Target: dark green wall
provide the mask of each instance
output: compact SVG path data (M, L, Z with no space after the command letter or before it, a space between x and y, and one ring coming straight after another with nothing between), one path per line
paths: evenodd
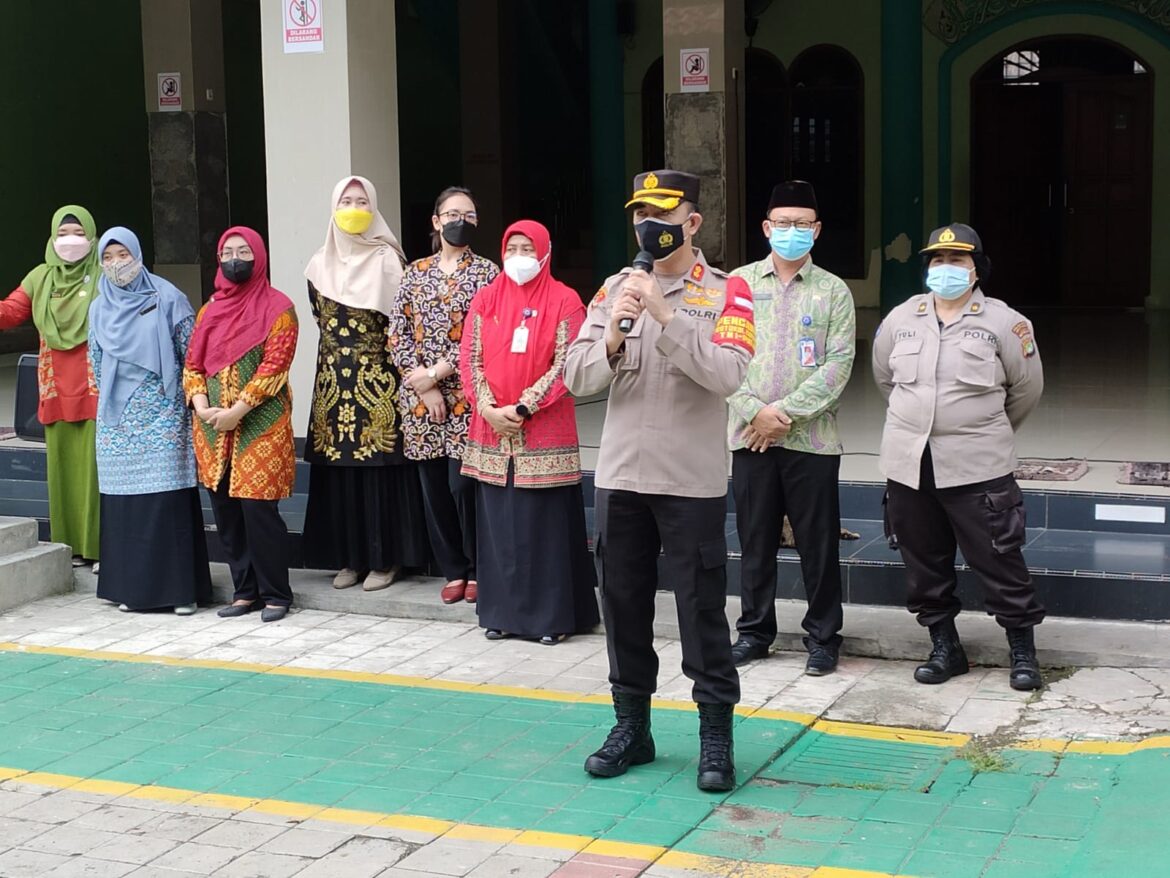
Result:
M42 261L52 214L63 203L78 203L93 211L99 230L125 224L140 235L148 262L152 260L150 184L139 0L70 1L51 3L40 0L3 0L6 44L0 56L0 110L0 262L0 295L6 295L30 269Z
M436 197L441 190L452 185L463 185L462 162L458 9L456 0L397 0L396 12L401 190L402 230L396 230L409 258L414 259L430 254L430 222ZM495 248L494 242L476 241L477 250L490 256Z
M230 220L233 225L247 225L257 230L267 239L268 231L262 63L261 58L261 29L259 0L222 0L223 35Z

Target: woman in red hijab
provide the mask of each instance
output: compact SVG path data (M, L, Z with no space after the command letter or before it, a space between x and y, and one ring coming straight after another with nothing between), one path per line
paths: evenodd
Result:
M295 453L291 420L292 399L287 376L296 349L298 326L292 301L268 283L266 247L257 231L239 226L228 229L220 238L215 293L198 313L184 369L184 390L195 411L194 443L199 481L208 489L219 536L231 570L236 595L233 604L218 611L221 617L240 616L259 608L264 622L283 619L292 600L285 549L287 529L278 511L278 500L291 496L295 473Z
M554 646L567 636L592 629L600 620L595 595L596 575L587 547L578 439L573 401L561 380L566 352L582 323L586 312L577 293L551 277L549 232L542 224L524 219L506 229L502 246L504 272L476 295L466 318L460 360L464 391L473 409L462 473L477 480L478 617L488 639L521 636Z

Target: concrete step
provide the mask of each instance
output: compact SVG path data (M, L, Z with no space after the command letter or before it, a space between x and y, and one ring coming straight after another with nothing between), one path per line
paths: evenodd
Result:
M38 544L31 547L0 556L0 612L43 598L70 592L75 587L69 547L61 544Z
M1137 622L1051 617L1036 632L1038 656L1045 667L1170 667L1170 625L1158 622ZM397 618L476 624L475 606L464 603L444 606L438 596L444 580L424 577L408 577L379 592L364 593L359 586L339 591L331 587L332 571L291 570L295 607L339 613L354 613ZM928 634L904 608L846 605L843 654L893 660L925 660L930 647ZM1006 666L1009 652L1003 632L991 617L974 612L962 615L958 623L966 651L974 665ZM775 649L803 651L801 623L805 610L804 601L782 600L776 602L780 633ZM670 592L657 593L655 634L662 639L680 638L674 598ZM225 604L231 600L232 588L227 565L211 564L215 601ZM86 568L75 573L77 591L94 593L97 578ZM732 596L727 600L727 613L732 631L740 609L739 598Z
M38 543L38 521L30 518L0 517L0 558L35 547Z

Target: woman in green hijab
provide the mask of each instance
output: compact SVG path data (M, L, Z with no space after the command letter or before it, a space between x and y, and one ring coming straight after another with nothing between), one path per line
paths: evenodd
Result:
M28 273L16 290L0 303L0 330L20 326L31 317L40 335L38 367L39 402L38 419L45 425L51 540L72 546L75 566L99 559L99 500L95 454L95 426L98 392L87 357L88 308L97 292L101 268L96 246L96 228L92 215L79 205L65 205L54 214L44 262Z

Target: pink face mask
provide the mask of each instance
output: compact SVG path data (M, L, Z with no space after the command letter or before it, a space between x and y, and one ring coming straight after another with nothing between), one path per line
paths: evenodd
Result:
M53 247L58 256L67 263L75 263L86 257L91 250L92 242L83 236L73 235L69 235L54 238Z

